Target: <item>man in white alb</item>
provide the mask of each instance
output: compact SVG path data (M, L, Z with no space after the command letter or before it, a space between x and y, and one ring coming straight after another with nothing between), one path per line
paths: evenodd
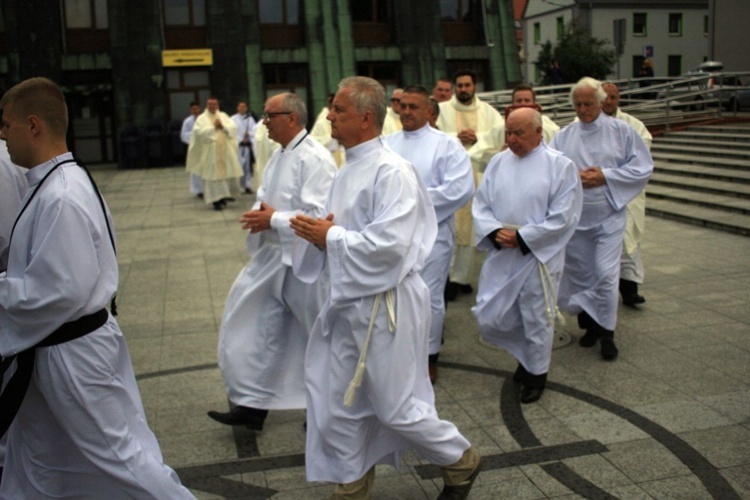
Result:
M523 404L539 400L545 387L552 351L557 292L564 265L565 248L579 221L582 199L582 189L577 170L573 162L558 152L549 149L543 141L541 114L530 107L513 110L506 120L506 142L508 149L491 159L473 202L473 211L477 248L489 251L482 268L477 295L477 304L472 310L477 317L483 341L506 349L519 362L513 379L523 384L520 400Z
M479 471L480 458L454 424L438 418L426 364L430 312L429 291L419 274L431 250L437 231L436 217L424 185L414 167L387 147L381 135L386 109L386 94L381 84L367 77L351 77L341 81L330 115L334 137L347 149L347 162L334 179L327 201L325 219L300 215L291 220L295 233L303 239L295 250L294 271L303 281L312 282L324 275L329 281L328 295L310 337L304 364L308 398L306 464L307 480L337 483L333 498L370 498L377 464L400 465L400 453L413 449L423 458L442 467L444 487L439 499L466 498Z
M186 163L187 172L198 174L203 182L205 204L212 204L215 210L221 210L239 193L239 180L243 174L239 161L238 148L237 127L227 114L219 110L219 101L214 97L209 97L207 101L206 110L197 117L191 134Z
M592 347L599 341L603 360L613 360L619 355L614 339L617 318L618 286L623 237L627 221L626 205L643 190L653 170L653 161L646 145L634 129L623 121L615 119L602 112L601 103L607 98L600 82L585 76L571 88L570 98L578 119L561 130L553 139L549 146L562 152L576 164L583 185L583 206L580 222L566 249L566 263L560 287L558 302L561 309L578 316L579 326L587 332L578 340L581 347Z
M182 142L189 147L191 134L197 117L201 112L200 104L196 102L191 102L190 107L190 115L183 120L180 137ZM200 175L191 172L190 177L190 193L200 198L203 198L203 184Z
M469 70L460 70L454 76L454 94L451 99L440 104L440 115L437 122L438 129L450 135L457 137L467 151L472 162L475 180L475 187L479 185L483 171L491 158L504 147L504 119L496 109L476 97L476 74ZM453 261L450 272L450 281L446 289L446 297L450 300L454 299L458 293L471 293L473 290L470 282L475 253L471 204L469 203L456 213L456 241Z
M431 100L427 90L419 86L409 86L404 89L401 99L400 118L404 129L386 137L390 147L414 165L425 184L435 210L438 222L438 235L421 275L430 291L432 319L429 338L429 371L431 383L437 380L437 365L441 344L445 311L444 292L455 240L454 213L471 200L474 190L474 183L471 162L465 150L458 140L430 126Z
M619 289L624 305L632 307L645 302L645 298L638 293L638 286L644 282L645 272L641 254L641 244L645 227L645 213L646 197L644 188L633 200L627 204L627 222L623 244L620 269ZM608 96L602 103L602 111L608 115L624 121L636 131L650 150L653 138L649 131L641 121L629 114L622 111L619 107L620 94L617 85L612 82L603 82L602 87Z
M286 93L271 97L266 103L263 120L271 138L282 145L268 161L256 204L242 216L243 229L250 229L246 245L252 258L236 279L228 295L219 338L219 362L229 399L234 406L228 413L210 411L208 415L219 422L229 425L245 425L256 430L261 430L269 409L300 409L305 408L304 355L310 330L320 308L322 294L319 284L305 284L294 276L291 268L293 243L297 239L289 226L289 219L300 212L316 218L323 215L325 200L336 169L330 152L310 137L305 129L307 114L304 102L296 94Z
M400 100L403 92L403 88L397 88L392 91L390 106L387 108L387 112L382 129L382 135L387 135L401 130L402 126L399 116L400 110Z
M4 391L0 398L0 422L10 423L0 499L91 498L187 499L194 497L180 482L175 472L164 463L157 440L148 426L123 334L106 308L117 290L118 272L112 216L88 172L76 163L66 144L68 113L63 94L54 82L44 78L34 78L21 82L6 93L0 102L2 110L2 139L6 141L12 162L28 169L29 188L11 238L6 272L0 273L0 363L3 372L13 359L17 366L8 387L21 381L21 392Z
M530 85L524 84L519 84L514 89L512 93L512 107L519 107L528 106L533 107L538 106L536 102L536 93ZM546 115L542 114L542 122L543 130L542 130L544 142L548 144L556 134L560 131L560 127Z
M256 123L255 119L249 112L248 106L246 101L240 101L237 106L237 113L230 117L237 127L238 151L239 159L243 174L240 180L240 188L247 194L253 194L252 186L253 166L254 161L252 144Z

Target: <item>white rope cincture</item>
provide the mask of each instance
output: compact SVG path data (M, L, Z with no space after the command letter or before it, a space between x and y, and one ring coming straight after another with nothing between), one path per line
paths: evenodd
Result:
M375 298L366 338L360 354L355 373L347 388L344 398L344 406L351 407L354 401L355 392L361 385L366 366L366 357L375 321L383 293L378 293ZM388 317L388 330L392 333L396 331L395 294L394 289L390 289L385 292L386 306Z
M565 319L561 312L557 306L557 299L553 291L554 285L547 266L539 260L538 264L546 308L547 320L548 325L553 326L556 319L561 328L565 325Z

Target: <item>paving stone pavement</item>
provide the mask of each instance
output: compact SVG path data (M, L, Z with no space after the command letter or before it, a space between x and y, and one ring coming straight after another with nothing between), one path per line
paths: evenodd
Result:
M600 498L715 499L750 498L750 239L649 216L643 251L647 276L641 291L648 301L638 310L620 307L616 338L621 353L615 362L602 362L597 348L583 349L576 344L581 334L570 317L567 329L573 341L554 350L547 391L538 403L521 406L511 377L516 363L506 352L481 344L471 311L474 295L463 295L448 307L444 348L435 393L439 416L454 421L485 459L470 499ZM252 205L255 197L244 195L219 213L188 193L188 176L181 167L124 170L105 165L92 170L115 217L120 268L118 320L127 339L148 419L160 442L164 458L199 499L230 498L329 499L333 486L305 482L303 411L271 411L263 433L224 426L206 417L208 409L227 410L228 404L217 364L218 332L227 291L247 260L239 216ZM377 499L434 499L443 485L435 468L408 453L400 470L378 465L374 494Z

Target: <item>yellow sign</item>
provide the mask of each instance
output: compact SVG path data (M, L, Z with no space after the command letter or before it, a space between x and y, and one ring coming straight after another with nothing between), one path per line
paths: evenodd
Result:
M213 60L212 49L209 48L205 49L188 49L166 50L162 51L162 63L164 67L189 66L212 66Z

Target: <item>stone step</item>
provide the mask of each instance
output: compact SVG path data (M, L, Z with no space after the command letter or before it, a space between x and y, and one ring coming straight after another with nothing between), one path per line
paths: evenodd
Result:
M676 175L706 179L721 180L738 183L746 184L750 184L750 169L725 168L709 165L687 164L680 164L671 162L659 161L655 161L654 172L665 173Z
M734 124L724 124L722 125L704 125L700 126L690 127L689 131L700 132L727 133L741 134L746 135L750 135L750 127L746 125Z
M645 192L649 198L672 200L684 204L696 205L704 207L736 214L746 215L750 215L750 199L743 197L738 197L731 194L721 194L698 191L699 190L689 190L656 182L649 182Z
M658 198L649 194L646 209L647 214L691 224L750 237L750 215L745 215L695 204L688 201L678 201L671 199Z
M690 154L681 154L670 151L663 151L656 147L655 142L651 152L654 161L663 161L687 164L698 164L718 166L727 168L744 169L750 168L750 164L747 159L741 159L721 157L715 157L701 156Z
M724 141L745 142L750 146L750 136L746 133L737 133L708 131L700 131L693 129L688 129L688 130L672 132L667 133L659 137L658 140L675 137L701 139L707 139L711 140L718 139Z
M703 156L733 159L744 161L747 166L750 167L750 149L740 149L702 146L698 145L694 146L680 145L664 144L659 141L655 141L652 146L652 153L657 152L685 154L691 154L697 156Z
M688 191L687 195L692 196L697 192L745 199L750 201L750 184L740 183L722 180L716 180L701 178L691 177L683 175L675 175L670 173L654 172L649 180L649 184L672 187Z
M718 148L733 150L741 150L750 151L750 136L746 141L732 140L725 140L724 136L704 137L683 137L669 134L659 138L655 142L659 145L675 145L679 146L684 145L695 147Z

